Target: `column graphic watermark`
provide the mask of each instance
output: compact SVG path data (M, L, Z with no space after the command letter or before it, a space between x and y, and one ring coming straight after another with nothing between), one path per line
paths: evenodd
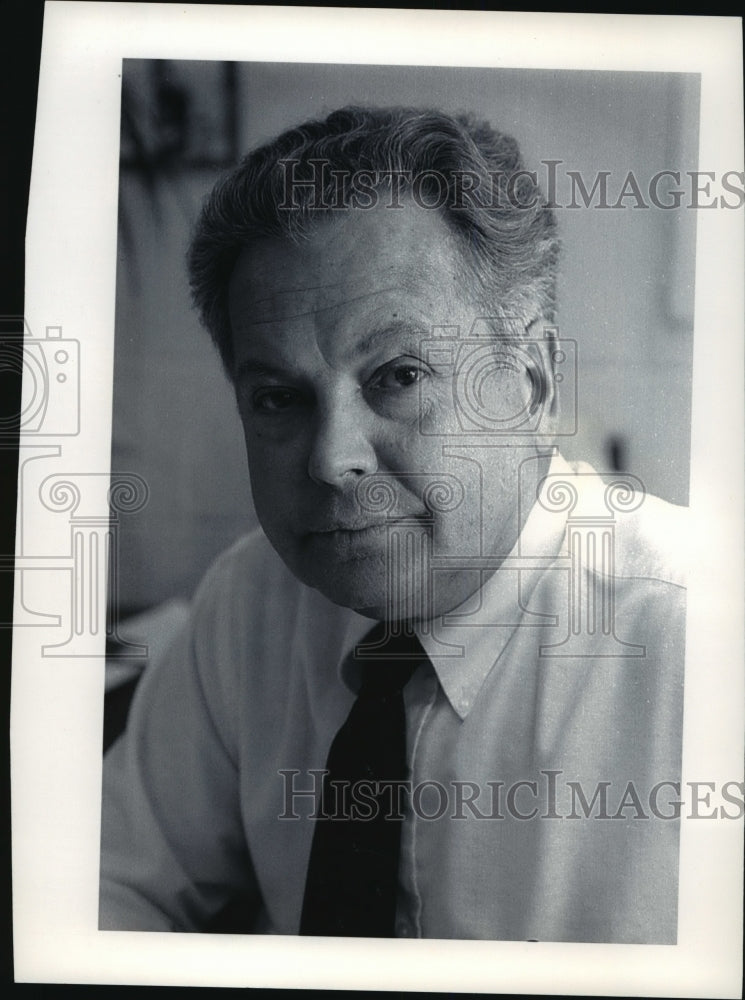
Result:
M46 326L44 336L36 337L23 316L0 316L0 371L22 381L19 407L0 416L0 448L18 448L18 509L15 553L0 553L0 572L13 572L16 597L14 621L0 621L0 628L39 628L65 634L61 642L42 641L41 652L44 657L101 657L105 649L108 657L146 657L148 647L123 640L118 632L119 531L122 515L136 514L148 501L148 486L142 478L133 473L50 472L49 466L60 467L66 442L81 434L81 342L64 334L61 325ZM55 599L54 611L42 605L52 592ZM50 592L49 581L63 582Z

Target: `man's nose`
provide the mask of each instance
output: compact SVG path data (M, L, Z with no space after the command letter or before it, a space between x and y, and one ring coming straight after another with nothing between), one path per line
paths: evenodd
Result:
M375 450L371 438L370 414L361 413L363 408L356 401L340 400L318 413L314 428L308 467L309 477L317 483L343 489L361 476L377 471L378 464Z

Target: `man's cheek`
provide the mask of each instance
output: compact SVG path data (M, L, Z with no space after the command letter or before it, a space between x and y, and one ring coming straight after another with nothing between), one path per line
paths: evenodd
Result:
M261 526L271 536L282 530L283 525L290 521L294 495L298 492L292 490L287 482L280 463L271 464L267 461L254 459L249 458L249 476L254 507Z
M411 438L428 439L452 435L458 432L460 428L457 417L454 394L455 388L452 379L443 378L422 392L408 429Z
M249 473L255 492L264 492L277 497L281 496L283 490L289 489L293 476L296 476L296 465L291 462L288 449L278 446L274 443L256 435L246 439L246 448Z

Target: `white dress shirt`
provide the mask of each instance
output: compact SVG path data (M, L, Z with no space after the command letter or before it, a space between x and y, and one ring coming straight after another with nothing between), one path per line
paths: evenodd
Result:
M615 509L608 506L607 486L586 466L571 467L558 455L552 462L549 480L574 484L571 510L546 488L505 563L464 606L418 632L431 661L419 665L405 689L410 789L402 831L396 934L405 937L648 943L675 943L677 922L678 824L675 783L680 781L686 595L675 552L686 513L653 497L622 496ZM126 733L109 751L104 767L100 927L104 929L200 930L236 891L253 901L256 933L298 933L317 795L330 744L353 704L355 680L345 659L373 623L296 581L260 533L253 533L220 557L197 592L188 626L161 661L148 667L134 700Z

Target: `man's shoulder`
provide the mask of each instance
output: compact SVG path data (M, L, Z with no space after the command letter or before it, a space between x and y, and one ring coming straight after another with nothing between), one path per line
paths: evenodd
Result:
M305 633L306 643L317 644L322 637L345 636L351 622L360 619L352 610L333 604L319 592L298 580L280 558L262 531L257 529L241 537L217 557L202 579L192 602L192 620L197 633L227 642L231 646L248 644L259 649L269 636L274 647L283 648L297 632Z
M654 580L684 588L688 578L691 522L689 509L671 503L651 494L645 494L638 509L618 516L616 538L616 572L618 576Z
M217 556L205 573L196 591L193 603L195 611L217 603L225 610L234 606L245 609L257 606L256 598L261 598L264 604L273 597L290 600L294 593L307 590L290 572L272 547L261 529L257 528L237 539L232 545Z
M688 508L671 503L647 491L637 477L621 473L603 476L585 462L573 462L568 464L579 486L579 501L571 515L586 527L593 521L598 532L612 531L612 564L601 562L605 571L611 570L616 578L643 579L685 588L691 560L691 522Z
M225 549L215 558L205 574L205 581L210 579L243 572L247 567L262 567L273 572L284 566L261 529L257 527L236 539L229 547Z

